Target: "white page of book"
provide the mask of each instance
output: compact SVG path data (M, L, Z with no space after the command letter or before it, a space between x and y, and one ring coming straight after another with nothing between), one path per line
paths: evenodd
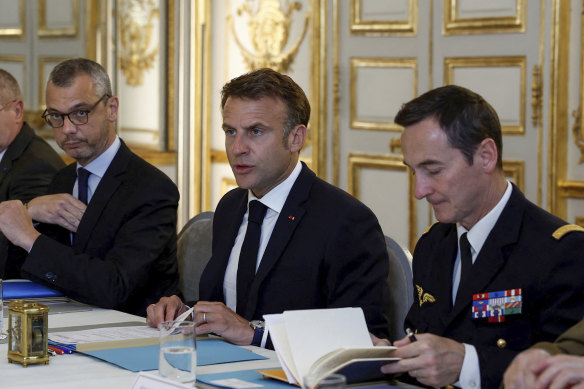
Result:
M284 322L284 318L283 314L271 314L267 315L264 315L265 324L273 343L275 351L282 367L288 379L289 383L294 384L298 382L295 377L298 377L298 372L294 362L288 339Z
M335 308L333 309L301 310L284 312L284 321L290 349L292 353L292 357L298 371L300 383L310 369L311 365L319 358L327 353L340 348L364 348L373 346L367 327L362 308Z

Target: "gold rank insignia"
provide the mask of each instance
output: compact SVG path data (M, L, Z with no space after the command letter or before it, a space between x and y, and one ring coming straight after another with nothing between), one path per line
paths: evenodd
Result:
M568 224L558 228L552 235L556 240L558 240L562 239L562 237L571 232L577 231L584 232L584 227L577 225L572 224Z
M427 302L433 303L437 301L436 300L433 296L426 292L424 292L422 287L418 285L416 285L417 292L418 294L419 305L421 308L423 304Z

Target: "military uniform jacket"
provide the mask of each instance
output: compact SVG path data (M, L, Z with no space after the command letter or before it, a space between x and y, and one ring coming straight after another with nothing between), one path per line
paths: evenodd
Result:
M573 355L584 356L584 319L564 333L554 342L542 342L535 345L534 347L541 348L553 354L563 353Z
M457 255L457 232L455 224L436 223L418 242L413 256L414 302L407 316L405 325L421 333L431 333L475 346L478 354L483 389L498 387L505 369L517 353L540 341L552 341L584 316L584 289L582 283L584 272L584 233L577 231L561 233L579 228L572 225L559 230L565 222L529 202L514 185L512 194L501 215L487 238L472 267L470 282L465 282L458 294L456 307L452 303L452 284L454 263ZM493 323L485 319L473 319L471 314L473 294L507 290L522 288L522 314L505 316L505 321Z

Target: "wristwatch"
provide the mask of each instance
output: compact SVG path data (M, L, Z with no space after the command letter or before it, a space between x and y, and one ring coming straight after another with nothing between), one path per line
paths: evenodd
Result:
M265 322L260 320L253 320L249 322L250 327L254 330L254 334L251 345L256 346L261 346L262 339L264 334Z

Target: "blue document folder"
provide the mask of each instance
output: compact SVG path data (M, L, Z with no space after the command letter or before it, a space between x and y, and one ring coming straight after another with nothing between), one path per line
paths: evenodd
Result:
M90 355L119 366L123 368L134 372L154 370L158 369L159 345L146 346L119 348L91 351L84 351L83 354ZM216 364L238 362L242 361L267 359L267 358L240 347L221 340L213 339L197 341L196 345L197 353L197 365L202 366Z
M60 292L52 289L40 284L30 281L5 281L2 283L3 287L3 299L7 300L14 299L44 298L51 297L61 297L64 295Z

